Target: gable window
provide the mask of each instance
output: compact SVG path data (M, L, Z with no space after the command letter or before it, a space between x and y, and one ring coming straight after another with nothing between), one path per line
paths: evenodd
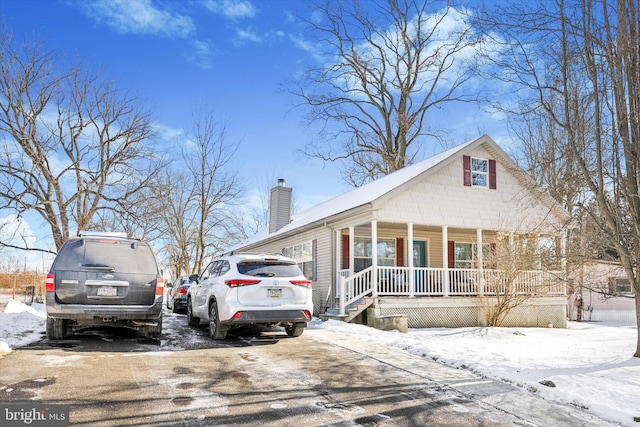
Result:
M306 278L310 280L316 280L315 262L316 256L316 240L314 240L286 248L285 247L282 254L295 260Z
M357 272L369 267L372 265L372 239L369 237L357 237L356 235L354 242L354 271ZM378 238L377 243L377 250L378 258L377 265L382 266L395 266L396 256L396 240L392 238L390 239Z
M497 189L496 170L496 164L495 160L468 156L463 156L464 185L467 186L493 189Z
M472 186L488 188L488 160L472 157L471 160L471 176Z

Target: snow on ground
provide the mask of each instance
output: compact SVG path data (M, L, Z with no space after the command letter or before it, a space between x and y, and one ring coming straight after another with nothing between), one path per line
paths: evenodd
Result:
M507 382L535 393L546 399L580 406L605 419L626 426L640 427L640 358L633 358L637 336L636 325L569 322L567 329L541 328L444 328L412 329L406 334L395 331L382 331L364 326L334 321L323 322L315 319L308 327L316 329L326 329L396 348L458 368L471 370L481 375ZM45 328L45 310L43 304L26 305L12 299L0 315L0 357L15 348L40 340ZM555 387L545 386L540 382L554 383Z
M419 356L429 358L450 366L471 370L483 376L504 381L533 392L548 400L572 404L586 409L604 419L627 426L640 426L640 358L633 358L637 336L637 327L630 325L568 322L568 329L540 328L489 328L483 327L410 329L406 335L396 331L386 332L360 325L332 321L314 323L313 327L325 328L362 339L401 349ZM556 387L545 386L540 382L552 382Z

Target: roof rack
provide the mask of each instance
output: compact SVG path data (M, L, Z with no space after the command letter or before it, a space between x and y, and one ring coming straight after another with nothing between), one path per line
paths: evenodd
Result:
M90 231L78 231L78 237L92 237L113 238L117 238L124 239L128 238L127 232L112 232Z

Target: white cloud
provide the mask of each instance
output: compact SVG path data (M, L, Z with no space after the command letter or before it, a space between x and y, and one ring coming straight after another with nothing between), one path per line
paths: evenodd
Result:
M258 43L262 41L262 38L249 29L236 29L236 35L240 42L247 41L254 42Z
M212 59L214 51L214 46L210 41L204 40L194 40L190 42L191 48L189 52L185 54L188 61L193 64L204 70L208 70L213 66Z
M250 1L242 0L205 0L203 4L209 10L214 13L222 14L227 18L234 20L244 18L254 18L258 12L258 9L254 7Z
M81 1L77 3L86 15L90 17L100 24L105 25L122 34L144 34L168 37L186 38L195 32L195 25L189 16L182 15L162 4L163 8L159 7L150 0L98 0L96 1Z
M27 246L32 247L36 241L36 238L29 225L24 219L14 214L10 214L0 219L0 239L3 243L18 246Z

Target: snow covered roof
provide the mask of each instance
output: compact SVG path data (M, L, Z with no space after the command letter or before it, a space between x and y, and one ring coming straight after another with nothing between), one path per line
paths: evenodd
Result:
M287 233L310 224L327 219L333 216L370 203L434 167L472 145L477 145L489 141L494 142L487 135L460 145L412 165L403 168L388 175L317 205L292 216L290 223L275 232L269 234L267 229L264 230L238 245L238 247L242 247L259 242L265 239Z

